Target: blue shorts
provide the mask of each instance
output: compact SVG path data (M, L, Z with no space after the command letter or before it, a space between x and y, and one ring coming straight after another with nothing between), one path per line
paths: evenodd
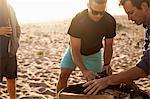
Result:
M103 71L102 70L102 52L100 49L100 51L94 54L86 56L82 55L83 62L87 69L92 71L96 73L99 72ZM72 58L71 51L70 50L72 49L68 48L67 49L64 55L64 56L61 61L61 65L60 63L61 68L69 68L74 70L76 67L76 66Z

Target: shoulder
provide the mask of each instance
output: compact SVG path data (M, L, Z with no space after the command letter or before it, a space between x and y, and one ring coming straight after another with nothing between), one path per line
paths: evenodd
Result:
M105 37L108 38L112 38L116 36L116 21L114 17L108 13L106 12L104 16L103 21L105 24L105 28L106 32Z
M110 14L106 12L104 16L104 20L109 24L116 24L116 21L114 17Z
M78 13L77 13L73 19L74 20L79 21L77 20L81 21L81 20L86 18L87 14L87 9L82 11Z
M13 8L10 4L7 4L8 9L11 14L15 14L15 12Z
M73 26L77 28L82 28L85 24L85 22L87 18L86 15L87 17L87 11L85 10L80 12L74 16L71 22L71 25L69 26Z

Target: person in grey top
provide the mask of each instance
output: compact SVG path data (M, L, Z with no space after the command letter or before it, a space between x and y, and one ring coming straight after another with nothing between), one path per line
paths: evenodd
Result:
M146 34L145 39L144 49L143 55L140 60L135 67L132 68L126 71L120 73L105 77L105 78L98 79L91 81L88 82L83 85L83 87L88 87L83 91L88 94L92 94L95 95L98 91L103 89L109 86L110 85L114 85L122 83L131 82L136 79L144 77L148 77L149 79L150 71L150 0L121 0L120 3L123 7L128 16L128 19L131 20L138 25L144 24L143 25L143 27L146 29L145 36Z
M6 77L7 79L7 87L10 98L11 99L16 99L16 88L15 79L17 76L17 64L16 53L19 46L19 39L21 30L16 18L15 13L13 9L7 2L7 0L0 0L0 82L4 81L3 80L3 77Z

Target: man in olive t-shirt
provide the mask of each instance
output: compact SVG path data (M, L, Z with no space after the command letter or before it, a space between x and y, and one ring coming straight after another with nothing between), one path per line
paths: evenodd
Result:
M86 79L86 80L90 81L96 77L98 72L101 72L103 66L105 66L107 74L111 74L111 69L110 64L109 66L112 57L113 49L113 39L116 35L116 22L114 18L108 13L105 11L106 7L106 4L107 0L89 0L88 4L88 8L81 12L76 15L72 20L71 24L69 28L68 33L70 36L70 44L66 51L64 56L61 62L61 71L57 87L57 92L58 92L63 88L67 86L67 81L71 73L75 68L77 65ZM103 55L104 59L104 65L102 66L101 51L103 47L103 43L102 42L104 38L104 51Z

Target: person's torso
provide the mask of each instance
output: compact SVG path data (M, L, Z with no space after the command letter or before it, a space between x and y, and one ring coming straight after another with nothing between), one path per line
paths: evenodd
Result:
M109 31L109 28L111 28L111 24L114 22L114 18L110 15L107 13L103 16L101 20L97 22L95 22L89 18L87 11L88 10L84 10L84 11L78 14L73 20L77 22L77 23L74 27L69 30L70 34L72 32L78 32L77 34L81 40L81 53L84 55L88 55L93 54L97 52L103 47L102 42L103 38L106 36Z
M144 49L146 50L150 49L150 18L148 21L147 19L147 24L144 25L145 30L146 28L145 34L145 38Z
M6 36L2 35L0 35L0 57L4 57L4 56L8 55L8 46L10 38ZM0 27L8 26L8 16L6 15L8 15L6 11L9 11L3 8L0 8Z

